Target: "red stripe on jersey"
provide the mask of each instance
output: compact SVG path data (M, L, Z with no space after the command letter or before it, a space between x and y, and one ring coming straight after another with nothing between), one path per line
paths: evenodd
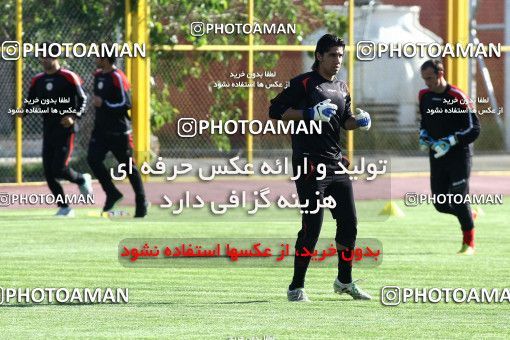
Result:
M133 139L132 134L129 134L128 137L128 141L129 145L133 150L134 148Z
M73 85L79 85L83 84L83 80L75 73L71 71L64 69L60 68L59 73L63 76Z
M474 107L472 102L468 96L461 90L458 88L454 86L450 85L450 89L447 93L453 96L459 101L459 105L464 109L468 108L470 110L474 110ZM461 100L465 103L467 104L461 104Z
M303 87L304 85L305 93L307 89L307 84L310 78L311 77L308 77L302 80Z
M37 81L39 79L46 74L43 72L42 72L38 74L33 77L31 81L31 87L33 87Z
M71 158L74 147L74 143L75 133L72 133L70 137L69 146L68 154L66 158L65 164L67 167Z
M423 89L419 91L419 100L420 102L423 96L424 95L429 92L432 92L428 89Z
M128 142L129 146L132 150L132 160L135 164L132 165L136 165L136 160L135 156L133 138L132 134L128 134Z
M123 86L126 91L130 89L130 84L128 80L126 75L119 69L116 69L112 72L117 72L117 74L119 74L122 80L123 84ZM115 87L120 88L120 84L117 77L113 77L113 83Z

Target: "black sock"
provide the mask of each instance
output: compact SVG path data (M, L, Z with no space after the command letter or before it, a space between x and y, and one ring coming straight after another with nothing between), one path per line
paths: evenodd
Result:
M295 256L294 261L294 273L292 281L290 285L289 286L289 290L293 290L299 288L304 288L304 285L306 273L310 261L310 257L305 257Z
M338 280L342 283L346 284L352 282L352 262L353 250L349 248L338 252ZM341 257L343 252L345 258L351 260L345 260Z

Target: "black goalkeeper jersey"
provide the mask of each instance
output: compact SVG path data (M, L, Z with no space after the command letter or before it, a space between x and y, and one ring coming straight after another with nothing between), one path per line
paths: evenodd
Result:
M94 74L94 94L102 98L102 106L96 108L96 112L94 130L98 132L118 134L125 134L131 131L131 126L128 114L128 110L131 108L130 85L126 75L117 68L110 72L104 73L100 70Z
M457 87L447 84L446 90L442 93L437 93L433 92L428 89L424 89L419 92L419 104L421 119L420 128L426 130L430 136L436 140L453 135L457 136L458 144L452 147L450 153L463 152L471 153L471 145L479 135L480 131L480 125L473 102Z
M312 107L324 100L331 99L331 103L336 104L338 108L335 115L332 116L329 122L322 122L322 134L315 133L311 134L297 133L291 136L292 140L293 156L295 158L307 157L324 161L336 162L340 160L342 156L340 142L341 128L345 129L345 121L352 116L350 105L351 105L350 95L346 83L336 79L332 81L325 79L317 71L313 71L298 76L290 81L290 86L282 91L278 96L271 100L271 105L269 111L270 118L277 119L281 119L285 111L290 108L301 110Z
M40 73L33 77L31 83L26 103L24 107L25 114L29 114L30 110L38 108L43 111L43 122L44 136L49 135L56 129L77 131L77 122L68 128L64 128L60 122L63 117L69 115L80 118L85 110L87 102L87 97L81 86L83 82L80 77L73 72L65 69L60 68L55 74Z

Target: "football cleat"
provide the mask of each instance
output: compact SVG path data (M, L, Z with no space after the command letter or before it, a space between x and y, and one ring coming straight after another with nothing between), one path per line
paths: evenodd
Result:
M75 213L73 209L69 207L61 207L57 212L55 215L55 216L60 217L75 217Z
M84 175L83 173L84 182L81 186L80 184L79 187L80 193L84 196L86 196L92 194L93 190L92 183L92 179L90 174L86 173Z
M305 288L298 288L296 289L287 291L287 295L288 301L295 302L310 302L310 301L304 289Z
M134 218L144 218L147 214L148 207L150 206L150 203L144 199L142 200L136 200L136 205Z
M372 299L371 295L370 295L357 286L356 284L359 280L354 281L348 284L344 284L339 281L337 277L333 283L334 292L338 294L343 294L345 293L351 296L353 299L358 300L370 300Z
M123 195L119 192L116 193L112 195L107 195L105 203L103 208L103 212L107 212L113 209L116 205L120 203L120 202L123 198Z
M470 246L467 244L463 244L461 248L456 254L463 255L471 256L475 254L475 248Z

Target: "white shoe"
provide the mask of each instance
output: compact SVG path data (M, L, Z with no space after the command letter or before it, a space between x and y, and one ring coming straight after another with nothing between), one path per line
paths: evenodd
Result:
M475 254L475 248L463 243L462 247L461 248L457 253L457 254L462 255L471 256Z
M75 217L75 213L73 209L69 207L61 207L57 212L55 215L55 216L60 217Z
M288 301L295 302L310 302L310 301L305 291L304 292L304 288L299 288L292 290L288 290L287 293Z
M84 182L81 186L80 184L79 187L80 193L84 196L86 196L92 194L93 190L92 183L92 179L90 174L86 173L84 175L83 173Z
M354 283L360 280L358 280L354 281L348 284L344 284L339 281L337 277L333 285L334 291L334 292L338 294L342 294L345 293L354 298L352 299L359 300L370 300L373 298L369 294L365 292Z

